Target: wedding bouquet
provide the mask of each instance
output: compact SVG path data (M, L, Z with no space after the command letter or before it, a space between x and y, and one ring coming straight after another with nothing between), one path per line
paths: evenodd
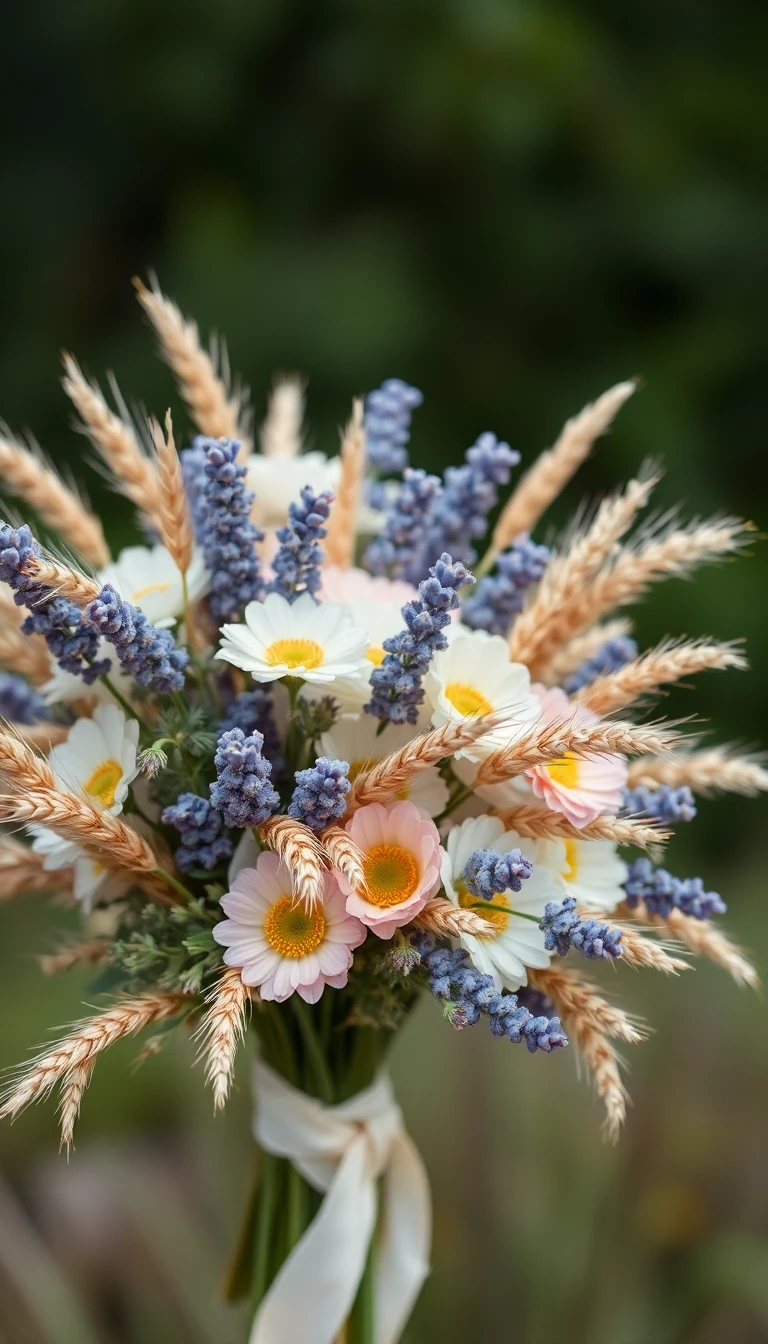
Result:
M677 725L637 718L659 688L704 670L744 667L740 647L705 638L669 640L640 655L622 611L655 582L740 551L747 529L729 516L685 525L667 514L633 527L657 481L650 469L579 519L553 550L530 539L535 526L634 388L621 382L573 419L502 500L520 455L488 432L440 479L408 465L410 422L422 394L396 378L355 403L337 457L302 451L303 388L295 378L277 382L255 452L245 394L231 387L224 348L202 349L197 330L162 293L136 285L196 430L179 454L171 420L135 422L113 383L116 411L67 355L63 385L111 482L135 505L147 541L112 556L99 520L35 449L3 436L0 457L5 487L36 512L40 533L16 519L0 528L0 819L27 838L0 835L3 897L40 890L79 903L86 936L47 959L49 971L90 961L107 1004L11 1076L0 1109L8 1118L58 1088L62 1143L69 1151L78 1110L99 1054L116 1040L150 1029L143 1052L159 1050L172 1027L193 1031L217 1109L229 1093L236 1052L249 1026L254 1038L255 1137L263 1157L228 1289L253 1300L252 1344L390 1344L399 1338L429 1265L428 1185L386 1078L388 1051L419 999L431 997L454 1030L486 1022L494 1036L541 1053L575 1045L591 1073L615 1138L627 1102L615 1043L639 1042L644 1029L583 973L582 962L619 961L675 975L699 952L754 986L755 969L713 921L726 906L699 878L679 878L653 862L673 826L694 818L696 792L765 790L768 776L756 759L697 743Z

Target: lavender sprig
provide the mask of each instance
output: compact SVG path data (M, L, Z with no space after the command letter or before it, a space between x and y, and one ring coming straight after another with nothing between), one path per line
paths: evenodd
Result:
M11 673L0 673L0 717L14 722L29 725L42 721L49 721L51 717L50 711L41 694L22 677Z
M277 531L277 538L281 544L273 562L274 579L267 586L267 592L277 593L292 603L305 592L314 598L321 585L320 567L323 559L323 551L319 543L328 533L323 524L327 521L334 496L326 491L317 496L309 485L302 488L300 501L289 506L289 524Z
M494 896L508 891L520 892L523 881L531 876L533 869L531 862L524 857L520 849L517 848L503 854L491 849L479 849L473 852L469 859L462 876L465 884L469 891L480 899L491 901Z
M187 651L177 648L170 631L152 626L141 609L123 600L113 587L107 583L102 589L98 598L88 605L86 614L93 627L114 647L121 666L139 685L160 695L182 690L184 686L184 670L190 660Z
M422 392L398 378L391 378L384 381L380 387L366 395L364 425L365 423L368 463L380 475L400 474L407 464L408 458L406 447L410 436L410 424L413 410L423 402Z
M235 829L261 825L279 806L279 797L271 782L271 764L262 754L264 738L257 730L246 736L241 729L236 728L223 733L218 740L214 761L217 772L217 781L210 785L210 799L212 806L222 813L226 826Z
M245 468L236 461L240 445L234 440L196 439L195 458L187 458L188 480L194 481L199 492L195 508L205 563L211 575L211 592L208 600L211 616L219 624L236 619L248 603L263 596L264 587L254 543L263 540L263 534L249 519L254 496L244 485ZM205 456L204 483L201 479L199 449Z
M424 542L426 520L442 488L439 478L423 471L407 468L404 473L403 483L385 519L381 533L370 542L365 555L365 563L370 573L417 582L423 573L421 559Z
M349 763L319 756L314 766L295 773L296 785L288 810L288 815L302 822L314 830L320 831L340 818L346 810L346 796L352 787L348 777Z
M684 785L677 787L662 785L653 790L641 785L632 790L628 789L624 791L619 817L641 816L645 819L658 821L663 824L676 824L693 820L697 812L694 795L689 787Z
M563 689L571 695L591 684L599 677L615 672L638 656L638 646L632 638L625 636L620 636L607 642L591 657L585 660L563 681Z
M587 958L592 960L617 958L622 955L621 930L594 918L582 919L576 912L577 901L572 897L567 897L563 902L548 902L545 907L544 916L539 926L545 935L545 949L565 957L573 946Z
M678 879L663 868L655 868L647 858L640 858L631 864L625 886L627 904L634 909L642 900L650 914L667 918L673 909L680 910L683 914L700 920L725 913L727 906L716 892L706 892L701 878Z
M471 600L464 604L463 619L470 627L503 636L508 634L516 616L522 610L528 588L540 580L550 560L551 553L548 547L536 544L524 533L505 551L496 558L496 572L480 580Z
M467 452L463 466L446 468L442 493L437 497L428 520L422 553L425 565L446 549L458 560L469 566L475 561L477 555L470 542L484 537L488 523L488 516L498 501L498 486L509 482L512 468L520 461L520 454L489 431L480 435L474 445Z
M182 793L174 804L165 808L161 818L163 823L174 828L180 833L181 844L175 851L175 860L179 870L186 873L196 869L213 869L230 857L233 851L232 839L224 830L222 818L207 799L191 793Z
M442 632L450 622L449 612L459 606L459 590L474 580L462 563L453 561L447 552L429 570L430 577L419 584L419 598L403 606L403 615L407 629L384 641L385 657L382 664L371 673L372 698L364 710L384 721L416 723L424 694L422 681L434 653L447 648L447 639Z

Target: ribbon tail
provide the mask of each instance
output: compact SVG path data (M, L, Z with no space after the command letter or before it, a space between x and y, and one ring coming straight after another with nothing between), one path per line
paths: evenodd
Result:
M367 1139L361 1134L349 1147L332 1181L318 1214L283 1264L259 1309L251 1331L249 1344L332 1344L349 1315L362 1275L374 1225L376 1208L375 1186L368 1169Z
M375 1344L397 1344L430 1268L429 1257L431 1238L431 1200L426 1170L417 1149L407 1134L402 1131L393 1141L383 1185L380 1226L381 1233L377 1243L374 1307L375 1315Z

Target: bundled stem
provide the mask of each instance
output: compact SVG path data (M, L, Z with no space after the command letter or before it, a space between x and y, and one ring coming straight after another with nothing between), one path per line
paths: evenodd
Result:
M729 668L743 670L748 666L745 657L735 644L700 639L680 642L668 641L626 664L615 672L600 677L580 691L576 697L596 713L607 714L626 707L643 696L656 691L663 685L678 681L706 670L721 670Z
M208 1006L195 1036L203 1043L201 1049L206 1061L206 1079L212 1087L214 1099L214 1112L224 1107L229 1094L237 1049L242 1040L246 1023L246 1013L251 1000L251 990L243 984L239 968L226 968L207 999Z
M674 731L655 725L636 725L629 723L600 722L595 724L582 724L575 722L550 722L512 743L491 753L481 764L475 780L476 785L487 786L503 782L541 764L562 758L566 753L581 755L603 753L635 755L653 751L668 751L677 738Z
M631 789L641 784L652 788L663 784L674 788L686 786L705 796L720 792L731 792L751 797L768 790L768 772L758 757L738 753L736 749L728 747L714 747L689 752L672 757L660 756L643 757L630 765L628 784Z
M163 294L155 282L149 291L139 279L133 280L137 295L159 339L162 354L174 373L181 393L200 432L211 437L241 440L246 451L243 417L248 398L241 392L230 390L226 354L221 360L202 348L197 323L184 318L178 306Z
M497 554L508 547L520 533L531 531L589 454L596 439L606 431L620 408L636 389L634 381L624 381L612 387L593 403L588 405L576 416L568 420L554 446L541 454L520 480L500 516L493 533L491 548L493 554Z
M364 408L362 399L356 398L353 403L353 412L343 436L341 447L341 473L334 503L329 517L325 545L327 563L342 568L349 568L354 562L355 545L365 466L365 431L363 421Z
M60 539L96 568L105 566L110 558L100 520L90 511L73 489L69 488L39 452L34 452L10 436L0 435L0 473L4 486L27 501L46 525L58 534Z
M65 372L63 386L79 415L83 429L103 460L118 487L146 518L155 523L159 515L160 501L159 481L154 467L127 418L117 414L109 407L96 382L90 383L84 376L75 359L66 353L63 357Z
M293 457L299 455L302 445L302 426L304 411L304 382L297 374L277 379L270 395L265 419L261 427L260 440L261 452L268 457Z

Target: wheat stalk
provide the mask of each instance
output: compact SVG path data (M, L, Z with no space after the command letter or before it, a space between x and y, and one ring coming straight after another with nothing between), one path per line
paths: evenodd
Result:
M650 915L644 903L639 901L637 908L625 907L628 912L638 918L647 920L651 923L670 932L694 953L703 956L727 970L737 984L745 986L757 991L760 984L758 972L741 949L734 943L710 920L699 920L673 908L667 917Z
M261 428L260 438L261 452L269 457L294 457L300 454L302 446L302 426L304 411L304 380L296 374L277 379L269 397L267 413Z
M104 939L91 939L77 944L65 946L55 953L40 956L39 961L41 970L44 975L48 976L69 970L77 966L95 964L104 959L108 949L107 944Z
M25 895L70 889L72 877L71 870L66 868L50 872L43 868L43 857L9 836L1 836L0 841L0 901L7 901L21 894Z
M112 411L101 392L98 384L87 380L73 356L65 353L63 359L65 374L62 383L80 418L82 428L108 468L112 477L124 495L153 523L158 519L160 505L160 492L157 474L128 419Z
M596 626L571 640L554 654L547 671L547 684L559 685L585 661L592 658L609 642L629 635L632 629L631 622L625 618L619 618Z
M579 829L564 815L536 805L522 805L498 813L505 826L516 831L520 836L532 838L598 839L609 840L620 845L630 845L649 850L669 839L671 833L655 824L631 818L621 819L611 816L601 816Z
M715 747L688 752L675 757L655 756L642 757L630 765L628 787L634 788L641 784L652 788L661 785L680 787L686 785L696 792L706 796L719 792L731 792L748 796L768 791L768 772L759 758L745 754L739 755L733 747Z
M365 856L346 830L338 826L329 826L320 836L321 843L330 863L344 875L356 891L364 893L366 889Z
M44 722L31 725L9 722L4 729L22 740L29 746L46 754L53 746L58 745L67 740L70 729L66 725L49 722Z
M405 790L417 774L437 764L441 759L452 756L484 735L503 725L505 721L503 714L495 713L466 719L460 722L450 722L417 736L401 748L376 763L366 772L358 775L347 798L348 813L373 802L387 802Z
M295 900L303 902L309 911L323 903L325 856L320 841L314 832L301 822L285 815L278 815L269 819L258 828L259 835L263 843L275 851L291 871Z
M69 1158L73 1143L74 1128L78 1117L84 1093L90 1082L94 1064L90 1062L74 1068L67 1073L61 1087L58 1113L60 1128L60 1152L65 1149Z
M208 1005L195 1036L202 1042L201 1051L206 1061L206 1080L212 1087L214 1099L214 1112L224 1107L229 1094L236 1053L244 1034L247 1009L251 1001L251 990L243 984L239 968L227 968L223 973L206 1000Z
M70 566L47 555L35 556L30 554L22 567L22 572L53 591L54 596L66 598L81 607L85 607L99 596L101 589L100 583Z
M187 496L174 437L171 414L169 409L165 419L165 436L155 418L149 421L150 433L155 447L157 476L159 481L159 505L157 521L160 538L181 574L186 575L192 558L194 538Z
M500 516L493 533L491 547L492 553L497 554L508 547L520 533L531 531L589 454L596 439L606 431L620 408L637 387L634 381L626 381L617 384L567 422L553 447L543 452L521 478Z
M494 939L498 933L497 927L475 910L455 906L449 899L436 897L429 900L414 921L417 926L427 929L439 935L458 937L465 934L485 939Z
M186 995L155 992L122 999L98 1014L76 1023L71 1033L50 1048L42 1051L24 1068L6 1091L0 1109L0 1118L15 1117L30 1103L43 1099L57 1083L75 1070L93 1066L98 1055L121 1039L135 1035L148 1025L177 1015L191 1002Z
M353 402L352 416L343 435L340 453L341 459L341 472L335 500L328 521L325 549L327 563L342 568L348 568L354 563L355 543L365 467L365 430L363 420L363 399L356 398Z
M10 590L4 585L0 585L0 665L25 677L34 685L41 685L51 677L51 658L42 635L22 633L21 625L27 614L14 600Z
M675 975L684 970L690 969L690 963L670 953L664 946L642 934L635 926L622 922L610 922L610 928L621 933L621 957L625 963L634 967L658 970L665 975ZM576 913L582 920L599 919L602 911L577 908Z
M679 642L668 641L636 658L614 672L600 677L579 692L576 698L596 713L607 714L626 707L642 697L659 689L662 685L676 682L706 670L721 670L729 668L743 670L748 666L745 657L735 644L699 639Z
M42 457L8 435L0 434L0 476L5 487L21 497L34 508L40 519L58 535L60 539L77 552L89 563L97 567L105 567L110 557L100 520L89 510L74 490L70 489Z
M603 501L591 523L582 534L574 537L564 552L553 556L538 587L513 626L509 638L511 661L525 663L535 678L544 670L556 651L573 632L562 633L563 617L579 599L585 588L612 554L621 537L626 533L640 510L645 506L658 478L650 476L628 482L624 492Z
M240 440L243 455L250 450L242 423L248 397L243 393L230 391L225 351L223 361L202 348L197 323L184 318L178 306L163 294L155 282L149 291L139 279L133 280L137 295L159 339L163 356L175 374L181 394L189 409L193 420L200 432L211 437Z
M610 754L634 755L669 750L678 736L671 730L657 725L639 725L612 721L590 724L563 721L544 724L518 740L491 753L481 764L474 785L487 786L503 782L541 764L560 759L568 753L579 755Z
M550 970L528 972L531 983L551 997L570 1037L575 1041L592 1076L596 1090L606 1106L606 1131L610 1141L616 1142L626 1117L627 1095L620 1073L620 1058L608 1035L618 1036L625 1041L636 1041L642 1038L636 1026L622 1013L600 998L589 983L575 977L573 972Z

